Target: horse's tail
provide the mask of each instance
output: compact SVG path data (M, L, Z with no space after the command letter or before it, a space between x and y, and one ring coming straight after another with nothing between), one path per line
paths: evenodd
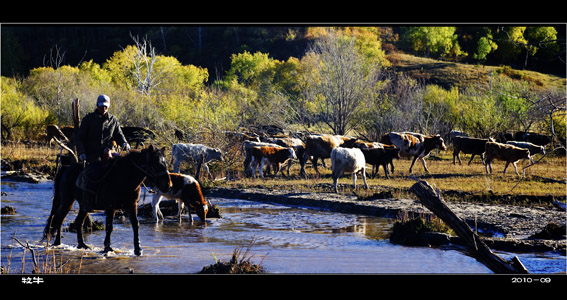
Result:
M66 170L70 167L68 166L62 166L56 174L54 181L54 192L52 200L52 208L45 227L43 233L43 241L50 237L55 229L52 225L53 220L55 215L62 204L61 191L61 182Z

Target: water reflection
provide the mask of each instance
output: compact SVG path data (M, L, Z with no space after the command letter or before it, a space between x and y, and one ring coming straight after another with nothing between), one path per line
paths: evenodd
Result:
M262 261L262 265L271 273L491 273L486 267L462 252L454 249L437 249L404 247L390 244L388 238L392 223L391 219L371 217L267 204L241 200L214 198L209 200L220 209L223 218L210 220L205 224L196 219L192 224L185 214L180 222L176 217L172 217L156 223L152 217L140 219L140 233L143 256L137 257L133 254L131 225L127 219L115 221L112 242L115 253L105 256L103 252L104 231L85 234L86 242L93 249L84 251L76 249L76 234L67 232L63 233L62 245L55 251L65 259L72 258L81 262L81 273L195 273L218 260L229 260L236 247L246 247L254 242L250 252L255 262ZM10 254L11 272L20 272L23 249L11 243L13 234L23 241L28 240L38 249L45 247L38 242L51 207L52 184L6 184L2 183L2 189L7 195L2 197L2 205L14 206L19 214L15 216L2 216L2 266L6 265ZM77 211L73 211L67 216L64 227L75 218ZM98 213L92 216L94 220L104 221L104 214ZM32 264L28 252L26 270ZM547 271L555 269L547 267Z

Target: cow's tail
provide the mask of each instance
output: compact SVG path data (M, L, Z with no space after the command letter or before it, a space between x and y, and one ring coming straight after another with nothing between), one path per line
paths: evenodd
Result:
M332 150L330 154L331 162L331 169L334 177L336 166L336 156L337 151L335 151L336 148Z

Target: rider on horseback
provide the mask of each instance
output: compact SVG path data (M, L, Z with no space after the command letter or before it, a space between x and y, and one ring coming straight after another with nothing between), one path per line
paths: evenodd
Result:
M110 98L106 95L100 95L97 99L97 108L82 119L81 124L76 136L76 144L79 161L88 163L89 166L84 170L79 178L85 179L96 180L102 175L102 164L112 158L112 148L115 141L122 146L123 150L130 151L130 146L123 134L118 119L113 115L107 112L110 105ZM79 186L79 179L76 186L85 189L85 182ZM88 203L91 208L93 203Z
M79 160L88 162L101 161L105 161L111 157L112 142L116 141L123 149L130 150L130 146L123 134L118 119L113 115L107 112L110 105L110 98L105 95L100 95L97 99L97 106L96 110L88 114L82 119L80 127L77 133L76 140L77 151L79 154Z

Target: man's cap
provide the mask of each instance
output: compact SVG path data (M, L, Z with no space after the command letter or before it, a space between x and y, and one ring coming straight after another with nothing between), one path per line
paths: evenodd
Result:
M104 106L109 107L110 105L110 98L106 95L99 95L97 99L97 106Z

